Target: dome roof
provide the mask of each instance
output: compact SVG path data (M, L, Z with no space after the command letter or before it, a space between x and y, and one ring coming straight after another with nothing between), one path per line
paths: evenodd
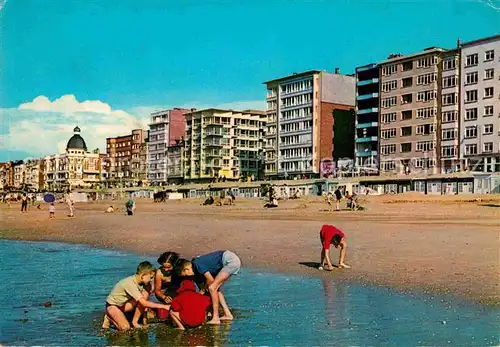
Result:
M78 126L74 128L74 134L69 140L67 144L66 149L75 149L87 151L87 147L85 142L83 138L80 135L80 129Z

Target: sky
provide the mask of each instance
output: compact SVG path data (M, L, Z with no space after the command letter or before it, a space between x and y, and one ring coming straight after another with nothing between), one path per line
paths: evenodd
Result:
M454 48L459 37L464 42L500 33L500 0L311 0L307 1L241 0L0 0L0 161L23 159L58 153L63 150L74 126L79 125L89 148L105 149L105 138L127 134L133 128L146 127L149 114L156 110L173 107L213 107L239 109L264 109L266 90L262 82L297 72L314 69L332 71L338 67L342 73L353 73L355 67L385 59L391 53L414 53L431 46Z

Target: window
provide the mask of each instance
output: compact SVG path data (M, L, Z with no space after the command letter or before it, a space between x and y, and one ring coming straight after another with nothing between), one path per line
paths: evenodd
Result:
M485 62L494 60L494 50L489 50L485 52Z
M416 143L416 151L419 152L426 152L433 151L435 147L435 142L433 141L420 141Z
M438 58L435 56L427 56L429 57L424 57L417 60L417 68L426 68L437 64Z
M402 88L405 88L412 87L413 83L413 78L411 77L407 78L402 79Z
M487 142L483 144L483 152L486 153L491 153L493 150L493 143L491 142Z
M396 73L397 71L397 66L396 64L393 64L385 66L382 69L382 75L384 76L388 76Z
M485 124L483 130L483 135L488 135L493 134L493 124Z
M453 140L457 138L458 136L458 129L453 129L453 128L451 129L443 129L442 132L442 140Z
M442 123L447 123L456 122L458 119L458 111L444 111L442 115Z
M449 88L454 87L457 85L458 77L456 76L446 76L448 77L443 77L442 86L444 88Z
M429 73L431 74L426 74L417 76L417 85L427 85L435 82L436 80L436 73Z
M402 65L403 72L404 71L411 71L413 68L413 61L407 61L409 62L404 62Z
M437 91L433 90L428 90L426 91L425 91L417 93L417 102L427 102L436 99L437 95Z
M412 103L412 94L406 94L401 96L401 104L405 104Z
M412 144L411 142L409 143L402 143L401 146L401 153L407 153L412 151Z
M476 70L475 72L467 73L466 76L466 80L465 85L468 85L477 84L478 80L478 73Z
M396 120L396 115L398 115L394 112L395 113L390 113L382 114L382 123L386 124L397 121Z
M443 94L442 97L442 102L444 106L457 104L456 103L458 102L458 95L455 93L451 93L447 94Z
M397 80L393 80L393 81L384 82L382 85L382 91L385 92L389 92L389 91L397 89Z
M412 111L410 110L405 110L407 111L402 111L401 114L401 120L403 121L407 120L411 120L412 118Z
M434 125L435 124L421 124L423 125L418 125L416 128L416 135L430 135L430 134L435 132Z
M487 69L485 70L484 79L485 80L493 79L494 77L494 70L492 67L491 69Z
M473 155L477 155L477 144L468 144L466 145L465 146L465 155L468 156Z
M397 99L394 95L394 97L391 97L382 99L382 107L385 108L389 108L396 105L397 103Z
M401 137L410 136L412 135L412 127L410 126L406 127L402 127L401 130Z
M443 60L443 70L448 71L446 70L451 70L456 69L456 58L450 58Z
M466 56L466 62L465 67L474 66L478 64L478 53Z
M485 87L484 94L484 98L492 98L494 93L494 91L493 87L487 87L486 89Z
M396 146L395 144L391 144L389 145L383 145L379 148L381 148L381 154L383 155L387 155L392 154L396 152Z
M386 129L381 131L381 136L383 139L387 139L396 137L396 129L394 128L390 128L392 129Z
M494 112L494 110L493 106L489 105L491 106L485 106L484 109L484 115L485 117L490 116L492 116Z
M477 138L477 126L467 126L465 129L465 138L469 138L467 139L473 138Z
M396 162L394 161L385 161L387 162L382 162L382 171L390 171L395 170L396 166Z
M469 90L471 91L466 91L465 99L465 103L468 103L477 102L478 98L478 91L476 90Z
M425 119L429 118L434 117L436 113L436 109L432 107L427 107L429 108L423 108L417 109L417 119Z
M455 157L457 154L457 150L456 146L443 146L442 149L442 153L441 151L442 157L448 158L446 157Z
M478 119L478 109L476 108L469 108L471 109L466 109L466 112L465 121L473 121Z

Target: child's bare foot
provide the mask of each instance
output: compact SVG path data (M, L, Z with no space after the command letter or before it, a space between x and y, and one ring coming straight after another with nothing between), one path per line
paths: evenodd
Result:
M221 324L220 319L213 319L209 321L208 320L207 324L212 325L219 325Z
M342 263L337 267L342 268L351 268L349 265Z
M140 329L145 327L145 325L142 325L137 322L132 322L132 326L135 328Z
M105 314L102 326L103 329L109 329L110 327L110 322L109 318L107 314Z
M220 316L220 321L231 321L235 318L231 315L225 315L221 317Z

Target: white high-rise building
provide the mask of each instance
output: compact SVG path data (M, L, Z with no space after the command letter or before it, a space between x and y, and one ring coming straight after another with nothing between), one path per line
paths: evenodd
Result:
M475 171L494 172L500 172L500 35L461 44L461 99L460 116L461 120L460 143L460 158L464 168Z

